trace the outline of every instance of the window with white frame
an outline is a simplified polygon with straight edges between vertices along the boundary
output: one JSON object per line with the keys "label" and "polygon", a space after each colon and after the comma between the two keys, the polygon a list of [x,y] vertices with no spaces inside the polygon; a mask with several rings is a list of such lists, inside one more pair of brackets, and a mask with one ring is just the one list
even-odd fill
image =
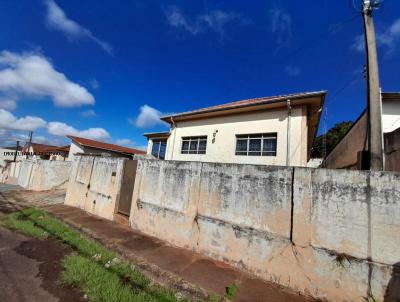
{"label": "window with white frame", "polygon": [[167,140],[153,140],[152,149],[151,154],[155,157],[161,159],[165,159],[166,148],[167,144]]}
{"label": "window with white frame", "polygon": [[207,136],[197,136],[195,137],[182,137],[181,155],[182,154],[206,154],[207,142]]}
{"label": "window with white frame", "polygon": [[276,156],[277,152],[277,133],[265,133],[261,134],[254,134],[236,135],[236,148],[235,153],[236,155],[251,156]]}

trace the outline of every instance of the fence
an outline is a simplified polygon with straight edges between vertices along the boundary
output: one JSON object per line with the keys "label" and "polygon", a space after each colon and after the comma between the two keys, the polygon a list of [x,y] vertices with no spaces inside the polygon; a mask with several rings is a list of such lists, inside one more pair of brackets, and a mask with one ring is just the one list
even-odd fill
{"label": "fence", "polygon": [[270,280],[317,297],[326,298],[336,301],[360,301],[369,294],[381,299],[394,295],[394,284],[398,285],[400,281],[395,272],[400,264],[400,220],[400,174],[342,170],[333,170],[187,162],[139,160],[130,218],[130,223],[133,228],[164,240],[176,246],[187,248],[230,264],[266,280]]}

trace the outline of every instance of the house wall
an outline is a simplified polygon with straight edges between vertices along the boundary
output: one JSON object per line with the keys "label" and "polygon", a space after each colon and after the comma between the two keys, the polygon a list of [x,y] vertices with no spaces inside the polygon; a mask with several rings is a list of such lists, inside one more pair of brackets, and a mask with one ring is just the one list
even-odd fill
{"label": "house wall", "polygon": [[69,161],[73,161],[76,156],[75,154],[79,153],[90,154],[107,154],[108,156],[115,157],[124,157],[128,158],[129,156],[124,155],[120,153],[101,149],[94,148],[90,147],[82,146],[72,141],[71,143],[70,150],[68,158]]}
{"label": "house wall", "polygon": [[[187,248],[232,265],[259,277],[317,297],[337,301],[362,301],[369,291],[381,302],[400,282],[395,265],[400,265],[400,237],[395,235],[400,233],[400,174],[390,173],[376,173],[361,171],[316,169],[173,161],[139,160],[129,222],[132,228],[159,238],[179,247]],[[400,293],[392,292],[398,301]]]}
{"label": "house wall", "polygon": [[[276,165],[286,165],[287,141],[287,110],[278,109],[252,113],[242,114],[198,120],[179,122],[174,130],[173,129],[168,141],[166,160],[190,161],[211,162],[232,163],[253,164]],[[241,134],[270,133],[277,132],[277,155],[273,157],[269,156],[235,156],[236,139],[236,135]],[[307,128],[306,107],[296,107],[292,109],[291,128],[291,144],[290,165],[297,166],[305,166],[307,163]],[[181,154],[181,149],[182,137],[189,136],[203,136],[207,134],[207,147],[206,154],[202,155],[192,154]],[[213,134],[217,131],[214,143],[213,141]],[[151,144],[149,144],[149,150],[151,150]]]}
{"label": "house wall", "polygon": [[391,132],[399,128],[400,128],[400,99],[398,100],[384,100],[384,103],[382,109],[382,113],[383,117],[382,124],[383,132],[386,133]]}
{"label": "house wall", "polygon": [[70,147],[70,149],[68,157],[68,161],[74,161],[75,155],[77,153],[84,153],[84,149],[78,144],[73,141],[72,140]]}
{"label": "house wall", "polygon": [[[89,156],[75,156],[66,193],[65,204],[77,207],[89,212],[107,219],[112,220],[116,211],[116,205],[118,202],[121,188],[124,164],[125,158]],[[133,169],[127,173],[136,173]],[[132,182],[131,186],[135,185]]]}

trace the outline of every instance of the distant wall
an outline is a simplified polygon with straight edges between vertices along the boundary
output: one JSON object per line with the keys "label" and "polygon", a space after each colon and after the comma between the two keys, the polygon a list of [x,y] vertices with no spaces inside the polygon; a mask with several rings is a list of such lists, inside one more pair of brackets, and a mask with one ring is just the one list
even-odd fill
{"label": "distant wall", "polygon": [[[333,169],[357,169],[358,163],[357,154],[359,151],[368,150],[367,127],[367,114],[364,112],[355,123],[347,134],[327,156],[322,163],[322,167]],[[385,166],[385,171],[400,171],[400,141],[400,99],[385,99],[385,94],[383,94],[384,97],[382,105],[382,130],[384,134]]]}
{"label": "distant wall", "polygon": [[358,151],[367,150],[367,119],[366,121],[367,116],[364,112],[363,115],[357,120],[353,126],[346,135],[326,157],[322,164],[323,167],[331,169],[357,169],[357,155]]}
{"label": "distant wall", "polygon": [[[85,156],[75,156],[72,167],[70,178],[67,189],[65,204],[81,208],[93,214],[112,220],[116,211],[116,206],[118,202],[124,173],[124,163],[128,159],[111,157]],[[129,173],[135,173],[134,170]]]}
{"label": "distant wall", "polygon": [[65,161],[34,160],[25,160],[16,165],[12,165],[10,169],[14,170],[13,174],[18,178],[17,183],[24,188],[37,191],[48,190],[55,188],[66,188],[69,177],[71,166],[71,162]]}
{"label": "distant wall", "polygon": [[386,170],[391,171],[400,171],[400,128],[398,128],[398,129],[392,132],[384,134],[385,152],[385,162]]}
{"label": "distant wall", "polygon": [[381,300],[396,282],[400,282],[393,272],[395,263],[400,264],[400,235],[400,220],[400,174],[388,173],[371,173],[363,171],[333,170],[190,162],[139,160],[131,208],[130,223],[133,228],[164,240],[176,246],[187,248],[230,264],[266,280],[270,280],[317,297],[326,298],[336,301],[360,301],[370,291]]}

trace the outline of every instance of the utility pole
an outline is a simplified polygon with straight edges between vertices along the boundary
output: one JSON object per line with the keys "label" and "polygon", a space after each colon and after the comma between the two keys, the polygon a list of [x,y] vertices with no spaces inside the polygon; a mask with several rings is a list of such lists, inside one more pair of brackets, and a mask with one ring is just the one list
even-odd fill
{"label": "utility pole", "polygon": [[19,153],[19,141],[17,140],[16,144],[16,148],[14,156],[14,160],[12,161],[16,162],[18,151]]}
{"label": "utility pole", "polygon": [[377,53],[374,24],[373,22],[372,13],[373,9],[379,5],[379,1],[375,0],[363,0],[362,13],[364,21],[365,37],[367,64],[367,77],[368,117],[368,144],[370,156],[370,170],[381,171],[383,170],[383,146],[382,125],[381,116],[382,118],[380,86]]}
{"label": "utility pole", "polygon": [[32,141],[32,139],[33,131],[30,131],[29,136],[29,140],[27,152],[28,152],[27,154],[27,158],[29,158],[29,154]]}

